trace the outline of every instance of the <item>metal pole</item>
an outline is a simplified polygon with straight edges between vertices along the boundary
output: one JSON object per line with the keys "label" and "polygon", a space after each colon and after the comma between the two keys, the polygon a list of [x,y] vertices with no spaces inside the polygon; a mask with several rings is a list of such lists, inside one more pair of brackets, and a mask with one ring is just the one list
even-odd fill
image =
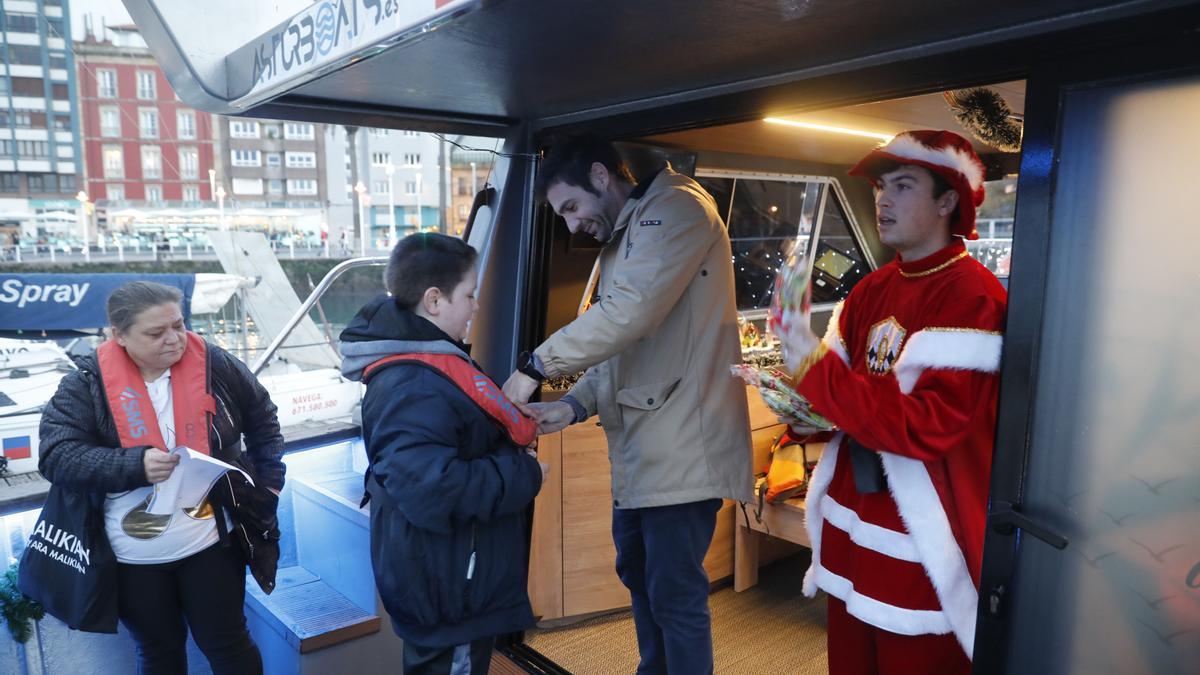
{"label": "metal pole", "polygon": [[366,224],[364,202],[363,195],[359,193],[358,206],[360,225],[359,238],[360,236],[360,254],[362,257],[366,257]]}

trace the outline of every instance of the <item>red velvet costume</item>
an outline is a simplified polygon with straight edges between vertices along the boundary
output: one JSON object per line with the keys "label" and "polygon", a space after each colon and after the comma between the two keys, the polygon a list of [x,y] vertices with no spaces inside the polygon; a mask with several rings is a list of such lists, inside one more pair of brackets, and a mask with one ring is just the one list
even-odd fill
{"label": "red velvet costume", "polygon": [[[804,580],[804,592],[811,597],[819,587],[843,602],[849,615],[879,629],[904,636],[953,634],[969,659],[972,651],[994,432],[1006,292],[992,273],[967,255],[960,238],[944,249],[916,262],[895,261],[874,272],[857,285],[835,313],[823,342],[829,350],[804,373],[797,390],[842,430],[827,445],[809,486],[807,526],[813,546],[813,563]],[[844,437],[880,452],[887,485],[886,491],[861,495],[856,489]]]}

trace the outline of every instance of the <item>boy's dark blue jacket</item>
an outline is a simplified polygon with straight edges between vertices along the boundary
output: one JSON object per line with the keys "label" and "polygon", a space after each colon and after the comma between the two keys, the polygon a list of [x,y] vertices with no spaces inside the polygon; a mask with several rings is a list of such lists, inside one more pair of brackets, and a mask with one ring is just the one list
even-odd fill
{"label": "boy's dark blue jacket", "polygon": [[[371,555],[378,590],[399,637],[421,647],[446,647],[531,627],[533,618],[527,592],[527,510],[542,485],[538,461],[508,440],[504,432],[457,386],[429,367],[401,362],[371,372],[362,408],[363,435],[369,460],[367,490],[371,500]],[[470,361],[464,348],[427,320],[397,306],[391,298],[382,295],[364,306],[341,335],[344,375],[359,380],[366,365],[393,354],[418,352],[448,354]]]}

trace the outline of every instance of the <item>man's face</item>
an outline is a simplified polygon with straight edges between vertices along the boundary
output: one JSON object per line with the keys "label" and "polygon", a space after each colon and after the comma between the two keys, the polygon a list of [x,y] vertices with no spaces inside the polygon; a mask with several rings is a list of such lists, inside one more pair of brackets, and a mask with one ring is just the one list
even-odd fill
{"label": "man's face", "polygon": [[598,186],[596,178],[593,174],[592,183],[600,194],[563,182],[554,183],[547,190],[546,197],[555,212],[565,220],[569,230],[573,233],[585,232],[601,242],[607,242],[613,233],[616,213],[610,213],[611,209],[603,197],[607,183]]}
{"label": "man's face", "polygon": [[933,246],[936,251],[947,234],[947,218],[954,210],[957,204],[957,195],[952,189],[935,199],[933,195],[934,179],[927,169],[917,166],[905,165],[878,177],[875,187],[875,200],[878,229],[881,242],[905,255],[906,251],[934,252],[928,249]]}

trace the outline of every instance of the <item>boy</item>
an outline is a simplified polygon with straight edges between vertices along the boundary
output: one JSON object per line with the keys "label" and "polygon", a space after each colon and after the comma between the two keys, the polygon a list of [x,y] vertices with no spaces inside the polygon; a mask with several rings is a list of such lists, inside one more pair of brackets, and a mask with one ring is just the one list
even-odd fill
{"label": "boy", "polygon": [[536,439],[536,424],[520,414],[470,358],[464,341],[476,307],[476,251],[461,240],[438,234],[413,234],[395,245],[384,277],[388,294],[365,305],[341,335],[344,375],[367,384],[362,410],[363,435],[369,460],[364,501],[371,503],[371,555],[377,586],[398,635],[404,640],[404,672],[408,675],[461,673],[486,674],[495,635],[523,630],[534,623],[527,592],[526,511],[542,485],[543,470],[528,448]]}

